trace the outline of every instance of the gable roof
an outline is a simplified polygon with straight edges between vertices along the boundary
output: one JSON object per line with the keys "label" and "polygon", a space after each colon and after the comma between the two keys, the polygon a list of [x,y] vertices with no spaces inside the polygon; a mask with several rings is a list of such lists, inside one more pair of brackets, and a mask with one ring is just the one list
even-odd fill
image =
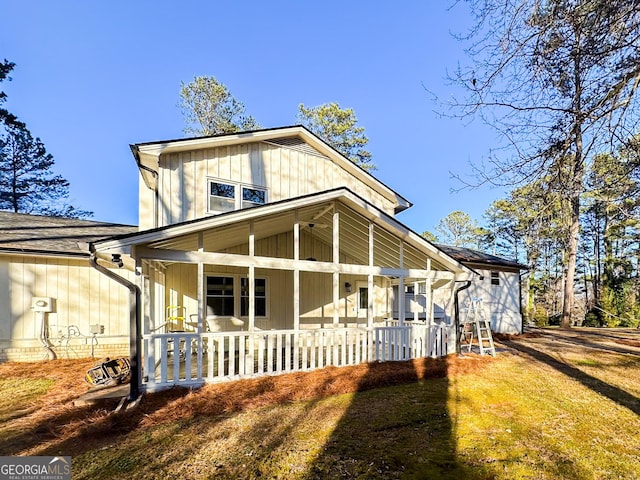
{"label": "gable roof", "polygon": [[57,217],[35,215],[0,211],[0,253],[78,256],[89,256],[89,250],[82,247],[78,244],[88,243],[118,234],[132,233],[138,230],[135,226],[125,225],[103,222]]}
{"label": "gable roof", "polygon": [[466,248],[442,244],[436,244],[436,246],[461,263],[466,265],[494,267],[504,267],[517,270],[528,270],[528,266],[497,256]]}
{"label": "gable roof", "polygon": [[369,173],[349,160],[334,148],[302,125],[291,126],[198,137],[156,141],[129,145],[146,185],[152,190],[156,189],[159,159],[162,154],[173,153],[253,142],[277,142],[283,146],[287,146],[287,139],[299,139],[314,149],[320,154],[326,157],[391,201],[396,205],[395,214],[411,207],[412,203]]}
{"label": "gable roof", "polygon": [[228,231],[233,231],[233,227],[247,221],[269,221],[270,235],[291,228],[291,224],[284,220],[282,224],[278,225],[270,220],[270,216],[286,214],[296,209],[309,209],[328,202],[339,201],[358,214],[368,219],[414,247],[426,253],[445,268],[458,272],[475,273],[471,269],[452,257],[394,218],[345,187],[334,189],[229,212],[115,237],[94,242],[92,248],[99,252],[108,252],[129,253],[130,248],[139,245],[155,245],[161,248],[175,242],[180,243],[180,238],[196,233],[218,228],[223,228]]}

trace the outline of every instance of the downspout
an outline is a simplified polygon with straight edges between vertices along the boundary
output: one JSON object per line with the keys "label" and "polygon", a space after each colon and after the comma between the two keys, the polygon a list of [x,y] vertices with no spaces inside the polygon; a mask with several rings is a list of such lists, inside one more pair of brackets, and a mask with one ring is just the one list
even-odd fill
{"label": "downspout", "polygon": [[130,293],[129,302],[130,322],[130,354],[131,372],[129,401],[133,401],[138,398],[140,391],[140,384],[141,348],[139,336],[140,314],[140,288],[135,284],[106,268],[98,263],[94,245],[90,244],[91,255],[90,256],[90,265],[97,270],[118,283],[129,289]]}
{"label": "downspout", "polygon": [[466,283],[455,290],[454,299],[454,320],[456,335],[456,354],[460,355],[461,351],[460,344],[460,320],[459,303],[458,296],[460,292],[464,290],[469,288],[472,282],[469,280],[465,280]]}

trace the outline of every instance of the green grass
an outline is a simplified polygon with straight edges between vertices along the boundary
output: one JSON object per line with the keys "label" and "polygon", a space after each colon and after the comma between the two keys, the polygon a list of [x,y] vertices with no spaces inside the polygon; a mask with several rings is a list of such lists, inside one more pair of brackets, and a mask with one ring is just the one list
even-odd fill
{"label": "green grass", "polygon": [[[639,479],[640,471],[640,354],[577,347],[523,340],[508,343],[514,348],[490,360],[471,357],[447,362],[449,375],[408,384],[301,401],[263,401],[269,397],[280,398],[266,383],[261,389],[254,385],[250,395],[262,396],[258,407],[237,408],[221,389],[182,397],[179,392],[145,397],[141,408],[113,416],[99,410],[82,411],[66,406],[46,423],[40,422],[19,441],[27,442],[14,454],[73,456],[73,479],[264,478],[293,479],[355,478],[368,479]],[[21,431],[21,420],[11,412],[31,409],[47,396],[52,381],[35,379],[28,382],[0,380],[0,416],[9,425],[4,433]],[[77,423],[70,427],[57,429],[55,423],[66,424],[75,414]],[[226,408],[206,409],[206,401],[222,404]],[[340,381],[335,377],[319,377],[330,383]]]}
{"label": "green grass", "polygon": [[[548,366],[520,356],[505,354],[475,373],[352,394],[339,395],[319,400],[270,407],[222,417],[196,417],[135,431],[102,447],[73,457],[74,478],[108,479],[134,475],[141,478],[280,478],[295,479],[326,478],[559,479],[635,479],[640,471],[640,439],[637,414],[580,382]],[[636,363],[632,373],[637,383],[640,376]]]}
{"label": "green grass", "polygon": [[18,378],[8,378],[6,379],[0,379],[0,425],[26,413],[33,407],[34,402],[48,391],[52,387],[55,382],[50,379],[37,379],[37,380]]}

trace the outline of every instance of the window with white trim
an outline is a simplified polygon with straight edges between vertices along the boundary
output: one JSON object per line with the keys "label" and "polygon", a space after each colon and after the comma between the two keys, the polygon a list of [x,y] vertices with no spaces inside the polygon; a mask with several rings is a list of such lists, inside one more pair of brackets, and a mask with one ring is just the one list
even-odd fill
{"label": "window with white trim", "polygon": [[221,213],[264,204],[267,202],[267,190],[261,187],[214,179],[208,179],[208,212],[213,213]]}
{"label": "window with white trim", "polygon": [[230,316],[234,316],[235,307],[234,294],[234,277],[213,276],[209,276],[206,280],[207,293],[206,291],[207,315],[221,316],[223,317]]}
{"label": "window with white trim", "polygon": [[500,284],[499,272],[495,271],[492,271],[490,274],[490,281],[492,286],[499,286]]}
{"label": "window with white trim", "polygon": [[[254,305],[255,317],[267,317],[266,286],[266,278],[255,278],[255,288]],[[245,277],[240,278],[241,288],[241,302],[240,315],[244,317],[249,315],[249,279]]]}
{"label": "window with white trim", "polygon": [[[225,317],[249,317],[249,280],[247,277],[234,275],[226,276],[218,276],[212,275],[206,277],[206,310],[208,316]],[[268,313],[267,282],[267,278],[255,278],[255,296],[254,305],[255,317],[267,317]]]}

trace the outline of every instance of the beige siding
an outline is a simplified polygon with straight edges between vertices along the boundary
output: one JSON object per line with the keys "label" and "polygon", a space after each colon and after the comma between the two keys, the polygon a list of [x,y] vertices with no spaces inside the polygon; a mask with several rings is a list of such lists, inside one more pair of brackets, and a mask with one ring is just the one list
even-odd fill
{"label": "beige siding", "polygon": [[139,200],[138,221],[139,229],[142,230],[150,229],[155,227],[155,208],[154,210],[155,197],[154,192],[147,187],[143,179],[141,174],[139,174]]}
{"label": "beige siding", "polygon": [[[299,150],[258,142],[248,144],[164,155],[160,159],[160,169],[158,178],[160,222],[165,225],[201,217],[207,215],[207,177],[266,188],[268,193],[268,201],[272,202],[340,187],[348,188],[393,216],[393,204],[362,182],[356,179],[328,158]],[[140,226],[149,227],[149,212],[153,210],[148,193],[141,191],[140,216]]]}
{"label": "beige siding", "polygon": [[[39,347],[40,323],[38,317],[31,309],[32,297],[51,297],[55,299],[55,311],[46,315],[52,341],[55,345],[62,331],[66,333],[68,326],[76,326],[83,335],[89,335],[89,326],[93,324],[104,325],[105,333],[97,338],[99,343],[127,343],[129,330],[128,290],[89,266],[88,260],[40,257],[9,256],[0,258],[0,302],[3,307],[0,311],[0,348]],[[117,273],[127,275],[133,280],[132,273],[120,269]]]}

